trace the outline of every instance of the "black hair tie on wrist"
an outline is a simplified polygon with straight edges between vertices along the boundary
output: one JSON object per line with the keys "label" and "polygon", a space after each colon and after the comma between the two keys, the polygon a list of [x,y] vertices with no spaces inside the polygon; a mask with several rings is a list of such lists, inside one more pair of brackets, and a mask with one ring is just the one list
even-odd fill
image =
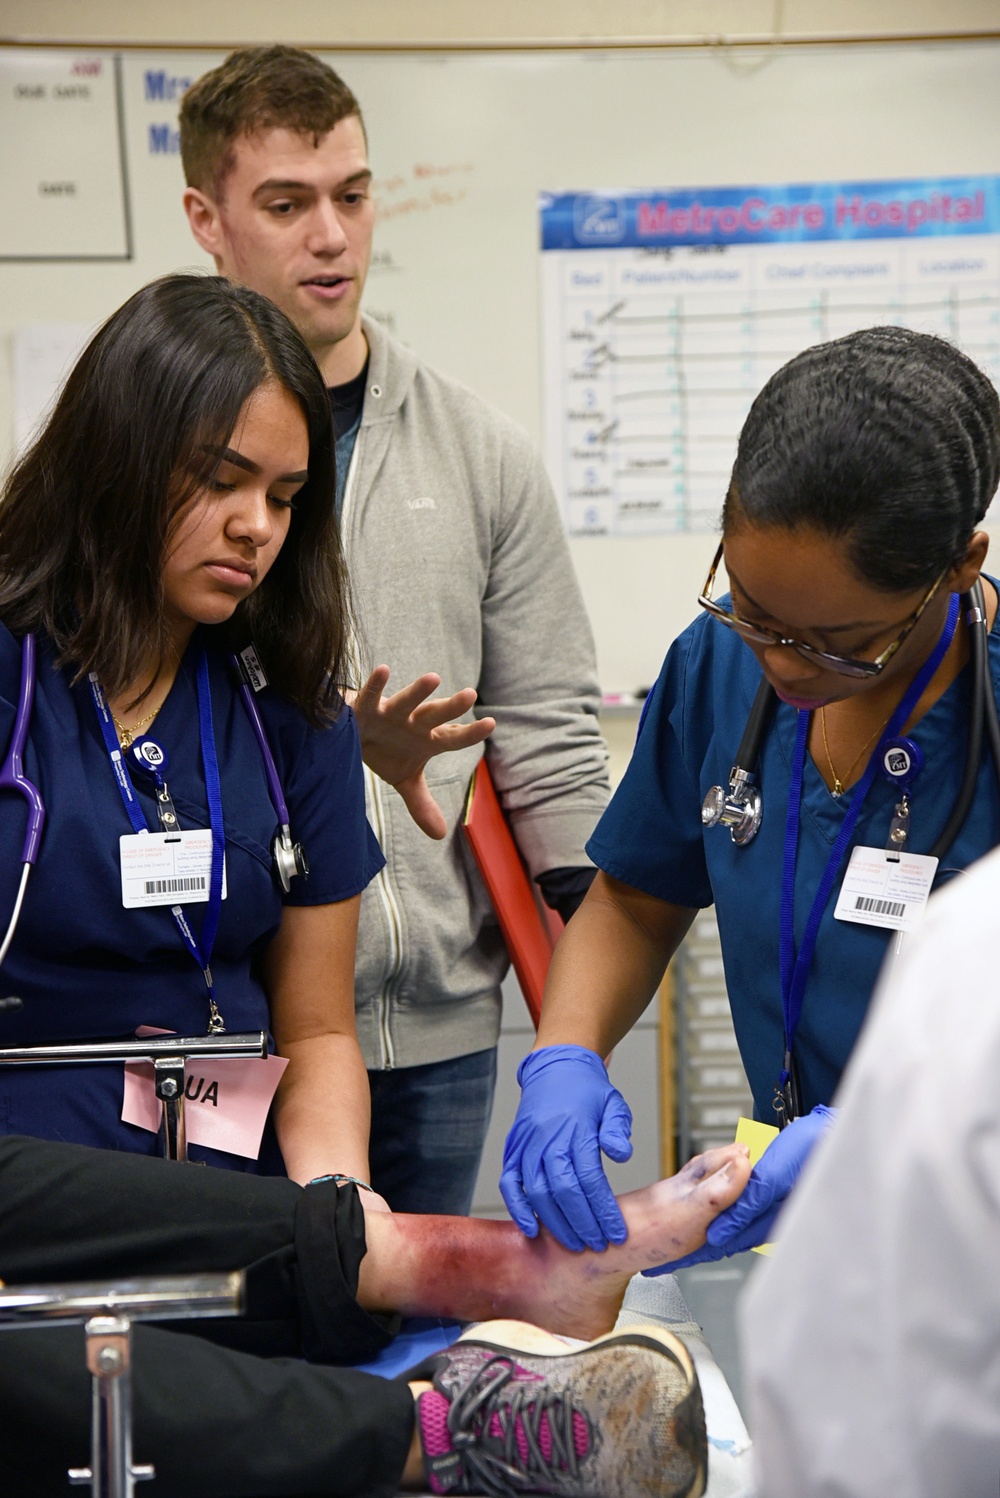
{"label": "black hair tie on wrist", "polygon": [[338,1185],[347,1184],[353,1184],[375,1195],[374,1189],[370,1184],[356,1177],[339,1173],[321,1175],[311,1179],[307,1184],[309,1186],[331,1180]]}

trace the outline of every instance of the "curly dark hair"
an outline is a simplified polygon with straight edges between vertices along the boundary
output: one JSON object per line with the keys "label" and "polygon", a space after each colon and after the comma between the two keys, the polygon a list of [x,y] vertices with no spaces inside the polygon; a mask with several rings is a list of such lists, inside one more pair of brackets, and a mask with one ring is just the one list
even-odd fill
{"label": "curly dark hair", "polygon": [[133,295],[98,331],[73,369],[45,428],[7,480],[0,509],[0,617],[13,633],[45,630],[57,646],[60,663],[98,676],[111,697],[128,688],[167,647],[161,570],[168,536],[184,506],[211,480],[247,400],[263,383],[274,380],[296,400],[307,420],[310,477],[297,494],[286,541],[263,582],[217,630],[232,646],[254,640],[271,682],[299,705],[314,724],[327,720],[338,710],[349,630],[347,589],[334,502],[334,449],[328,397],[316,364],[297,330],[273,304],[250,289],[206,275],[173,275],[154,282]]}
{"label": "curly dark hair", "polygon": [[859,576],[884,591],[907,591],[929,586],[944,569],[964,555],[973,532],[984,516],[1000,479],[1000,401],[992,383],[971,359],[943,338],[896,327],[872,327],[804,351],[777,372],[758,395],[743,426],[723,514],[723,530],[735,528],[744,519],[761,526],[810,527],[846,540],[848,554]]}

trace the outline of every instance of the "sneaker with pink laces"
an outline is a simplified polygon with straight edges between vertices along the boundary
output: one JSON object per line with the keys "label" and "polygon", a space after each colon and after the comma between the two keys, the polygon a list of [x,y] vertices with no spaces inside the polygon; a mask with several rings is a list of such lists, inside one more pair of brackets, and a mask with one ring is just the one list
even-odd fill
{"label": "sneaker with pink laces", "polygon": [[428,1485],[433,1494],[485,1494],[505,1498],[524,1493],[543,1493],[565,1498],[698,1498],[705,1491],[707,1448],[701,1395],[690,1354],[678,1339],[656,1326],[630,1327],[579,1347],[522,1322],[498,1321],[477,1325],[450,1347],[405,1375],[408,1381],[432,1380],[433,1387],[417,1398],[417,1418]]}

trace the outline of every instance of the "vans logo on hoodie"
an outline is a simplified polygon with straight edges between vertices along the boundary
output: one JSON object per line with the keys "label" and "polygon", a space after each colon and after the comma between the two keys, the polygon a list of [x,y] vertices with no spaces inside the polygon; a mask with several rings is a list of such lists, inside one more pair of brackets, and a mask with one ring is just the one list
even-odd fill
{"label": "vans logo on hoodie", "polygon": [[427,496],[405,500],[406,507],[412,511],[421,510],[434,510],[437,508],[435,499]]}

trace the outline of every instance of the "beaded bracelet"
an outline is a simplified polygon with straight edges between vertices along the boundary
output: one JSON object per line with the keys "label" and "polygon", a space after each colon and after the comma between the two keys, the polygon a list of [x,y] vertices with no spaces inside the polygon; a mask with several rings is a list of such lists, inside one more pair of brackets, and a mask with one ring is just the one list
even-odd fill
{"label": "beaded bracelet", "polygon": [[337,1184],[353,1184],[376,1195],[372,1186],[356,1177],[340,1173],[332,1174],[325,1174],[311,1179],[307,1184],[312,1185],[332,1180]]}

